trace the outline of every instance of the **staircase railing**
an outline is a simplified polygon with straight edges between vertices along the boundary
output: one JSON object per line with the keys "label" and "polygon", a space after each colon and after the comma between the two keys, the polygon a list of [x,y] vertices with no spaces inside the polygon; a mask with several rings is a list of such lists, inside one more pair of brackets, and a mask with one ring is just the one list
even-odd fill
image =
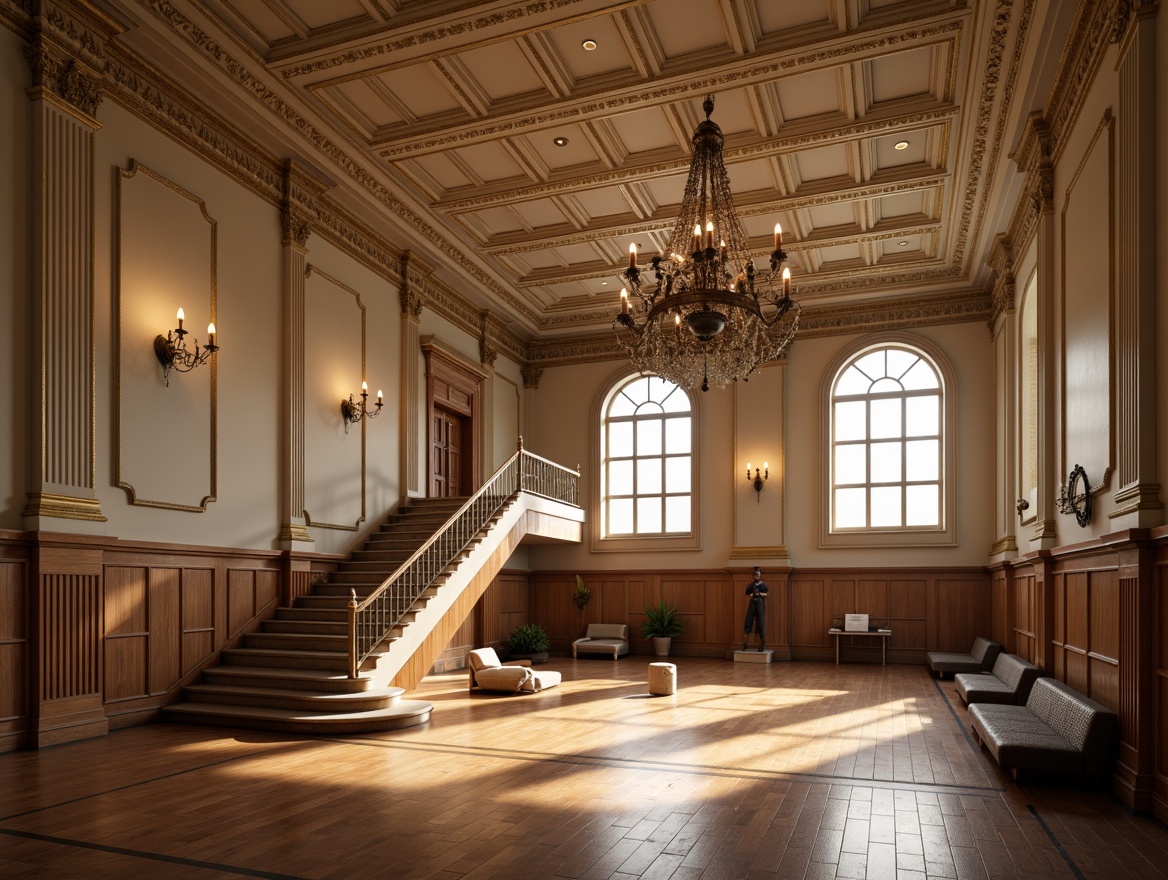
{"label": "staircase railing", "polygon": [[356,678],[363,663],[400,622],[437,578],[463,551],[501,509],[521,491],[579,506],[579,469],[573,471],[523,449],[523,440],[519,438],[518,450],[423,545],[369,596],[360,602],[352,589],[349,607],[348,633],[349,677]]}

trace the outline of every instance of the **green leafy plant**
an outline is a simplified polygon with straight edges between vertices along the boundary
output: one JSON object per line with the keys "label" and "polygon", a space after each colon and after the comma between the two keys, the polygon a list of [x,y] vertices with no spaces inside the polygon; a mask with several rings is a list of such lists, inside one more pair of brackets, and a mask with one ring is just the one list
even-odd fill
{"label": "green leafy plant", "polygon": [[667,607],[663,600],[657,605],[647,605],[644,612],[645,618],[642,622],[642,635],[648,638],[655,638],[668,637],[673,638],[681,636],[683,631],[682,625],[676,608]]}
{"label": "green leafy plant", "polygon": [[589,588],[585,586],[581,576],[576,575],[576,586],[572,595],[572,600],[577,608],[582,611],[590,600],[591,592]]}
{"label": "green leafy plant", "polygon": [[541,626],[534,624],[523,624],[516,627],[511,634],[509,644],[513,654],[536,654],[548,652],[550,646],[550,640],[546,632]]}

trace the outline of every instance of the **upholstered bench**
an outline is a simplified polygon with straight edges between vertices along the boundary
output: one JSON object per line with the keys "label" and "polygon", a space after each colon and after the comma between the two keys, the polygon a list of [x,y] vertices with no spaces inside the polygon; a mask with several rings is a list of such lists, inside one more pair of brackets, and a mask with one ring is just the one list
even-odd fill
{"label": "upholstered bench", "polygon": [[989,703],[1015,705],[1024,705],[1029,697],[1033,684],[1042,675],[1039,668],[1015,655],[1002,653],[996,659],[991,673],[959,673],[954,676],[957,694],[965,704],[978,703]]}
{"label": "upholstered bench", "polygon": [[1102,777],[1108,773],[1117,749],[1118,721],[1117,714],[1053,678],[1040,678],[1034,683],[1025,706],[976,703],[969,706],[975,740],[986,747],[1001,767],[1010,771],[1016,782],[1023,771],[1046,771]]}
{"label": "upholstered bench", "polygon": [[985,672],[991,669],[1001,649],[1001,644],[978,636],[968,654],[944,652],[927,652],[926,661],[931,670],[937,674],[938,678],[962,672]]}
{"label": "upholstered bench", "polygon": [[598,654],[612,657],[615,661],[618,657],[629,654],[628,629],[627,624],[610,624],[592,623],[587,626],[586,636],[573,642],[572,647],[572,655],[574,659],[580,654]]}

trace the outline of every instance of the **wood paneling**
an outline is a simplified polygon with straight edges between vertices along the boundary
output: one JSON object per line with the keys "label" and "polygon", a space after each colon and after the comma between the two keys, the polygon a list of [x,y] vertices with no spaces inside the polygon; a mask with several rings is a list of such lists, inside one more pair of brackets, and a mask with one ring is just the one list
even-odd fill
{"label": "wood paneling", "polygon": [[26,607],[24,589],[26,566],[23,561],[3,559],[0,563],[0,752],[8,750],[10,740],[21,733],[28,715],[25,654],[27,642],[26,629]]}

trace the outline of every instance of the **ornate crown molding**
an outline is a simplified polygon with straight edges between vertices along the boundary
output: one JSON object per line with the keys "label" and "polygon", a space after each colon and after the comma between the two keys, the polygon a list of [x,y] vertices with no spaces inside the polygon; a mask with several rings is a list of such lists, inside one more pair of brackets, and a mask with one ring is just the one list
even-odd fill
{"label": "ornate crown molding", "polygon": [[1065,134],[1069,132],[1078,116],[1090,86],[1107,52],[1112,47],[1112,38],[1117,22],[1117,11],[1113,0],[1084,0],[1079,7],[1055,74],[1051,93],[1044,108],[1044,116],[1049,121],[1052,157],[1056,160],[1065,142]]}
{"label": "ornate crown molding", "polygon": [[44,88],[87,116],[94,117],[102,98],[102,81],[107,65],[105,46],[114,35],[123,31],[118,24],[94,8],[72,9],[47,0],[30,0],[24,6],[30,17],[27,22],[29,43],[23,49],[32,74],[33,89]]}
{"label": "ornate crown molding", "polygon": [[304,166],[291,159],[284,161],[282,186],[283,194],[281,209],[281,222],[284,245],[294,244],[301,248],[305,248],[314,223],[318,220],[322,210],[320,202],[329,185],[311,175]]}

